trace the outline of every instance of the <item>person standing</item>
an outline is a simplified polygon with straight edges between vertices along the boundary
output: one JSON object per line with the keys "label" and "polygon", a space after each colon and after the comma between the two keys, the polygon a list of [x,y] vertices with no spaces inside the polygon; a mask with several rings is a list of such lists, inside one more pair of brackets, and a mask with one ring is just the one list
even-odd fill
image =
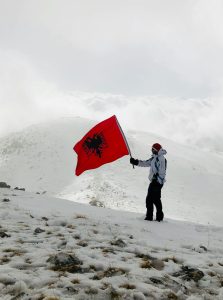
{"label": "person standing", "polygon": [[130,159],[130,164],[141,167],[150,167],[149,178],[150,182],[146,199],[146,205],[147,211],[145,219],[149,221],[153,221],[153,210],[155,204],[156,210],[156,221],[163,221],[164,215],[162,206],[161,195],[161,191],[163,186],[165,182],[166,171],[167,167],[167,161],[164,155],[168,153],[166,152],[159,143],[152,144],[152,155],[150,159],[146,160],[139,160],[132,157]]}

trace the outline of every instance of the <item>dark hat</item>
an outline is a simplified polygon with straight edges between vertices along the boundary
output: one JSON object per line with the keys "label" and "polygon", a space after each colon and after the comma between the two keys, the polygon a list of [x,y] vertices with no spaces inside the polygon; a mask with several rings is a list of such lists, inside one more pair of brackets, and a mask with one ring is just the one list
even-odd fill
{"label": "dark hat", "polygon": [[156,150],[155,151],[159,152],[159,150],[163,147],[158,143],[156,143],[152,145],[152,149]]}

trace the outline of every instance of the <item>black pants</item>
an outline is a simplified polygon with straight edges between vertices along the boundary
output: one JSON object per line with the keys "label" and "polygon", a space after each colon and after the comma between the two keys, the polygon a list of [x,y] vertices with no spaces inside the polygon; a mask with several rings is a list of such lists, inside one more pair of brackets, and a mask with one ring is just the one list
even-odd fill
{"label": "black pants", "polygon": [[157,206],[156,207],[156,220],[161,221],[163,220],[164,215],[162,209],[161,194],[161,190],[163,186],[164,185],[160,184],[155,180],[151,182],[149,186],[147,195],[146,200],[146,206],[147,210],[146,219],[151,220],[153,220],[153,205]]}

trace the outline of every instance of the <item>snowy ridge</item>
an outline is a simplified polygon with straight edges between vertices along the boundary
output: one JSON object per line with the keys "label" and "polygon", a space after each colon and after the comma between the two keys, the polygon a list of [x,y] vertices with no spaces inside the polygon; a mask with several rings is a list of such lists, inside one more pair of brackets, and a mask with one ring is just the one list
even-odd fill
{"label": "snowy ridge", "polygon": [[222,239],[223,229],[219,227],[201,225],[190,223],[167,220],[163,223],[153,222],[144,222],[143,215],[94,207],[64,200],[11,189],[4,189],[0,188],[0,214],[1,218],[0,239],[1,256],[0,261],[0,295],[2,300],[15,299],[26,300],[30,299],[34,300],[99,299],[130,299],[139,300],[152,299],[156,300],[176,299],[180,300],[191,299],[220,300],[223,296],[222,284],[223,280]]}
{"label": "snowy ridge", "polygon": [[[96,200],[101,202],[105,207],[143,213],[145,212],[145,199],[148,183],[148,168],[132,168],[129,163],[129,157],[127,156],[111,164],[107,164],[96,170],[87,172],[76,178],[74,172],[77,157],[73,151],[73,145],[96,123],[87,119],[77,118],[65,118],[59,120],[30,127],[25,130],[8,136],[0,140],[0,173],[2,177],[1,181],[6,181],[13,186],[24,186],[26,190],[43,192],[47,191],[48,194],[78,202],[85,203]],[[151,144],[158,141],[166,148],[168,163],[167,182],[163,190],[163,203],[165,216],[171,218],[191,221],[206,224],[223,225],[221,209],[217,209],[222,207],[223,158],[220,154],[201,151],[199,148],[187,147],[147,132],[129,131],[126,134],[133,156],[142,159],[147,159],[150,154],[150,148]]]}

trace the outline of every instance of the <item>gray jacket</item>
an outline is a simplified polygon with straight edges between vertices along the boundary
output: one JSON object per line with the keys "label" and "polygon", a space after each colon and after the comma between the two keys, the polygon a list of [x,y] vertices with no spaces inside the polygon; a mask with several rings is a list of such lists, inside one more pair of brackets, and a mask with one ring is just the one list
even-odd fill
{"label": "gray jacket", "polygon": [[165,180],[166,172],[166,167],[167,163],[165,157],[163,156],[167,153],[166,150],[165,150],[161,148],[156,156],[156,154],[153,154],[151,158],[147,160],[139,160],[138,166],[143,167],[150,167],[149,178],[150,182],[151,181],[154,179],[156,179],[160,184],[164,184]]}

